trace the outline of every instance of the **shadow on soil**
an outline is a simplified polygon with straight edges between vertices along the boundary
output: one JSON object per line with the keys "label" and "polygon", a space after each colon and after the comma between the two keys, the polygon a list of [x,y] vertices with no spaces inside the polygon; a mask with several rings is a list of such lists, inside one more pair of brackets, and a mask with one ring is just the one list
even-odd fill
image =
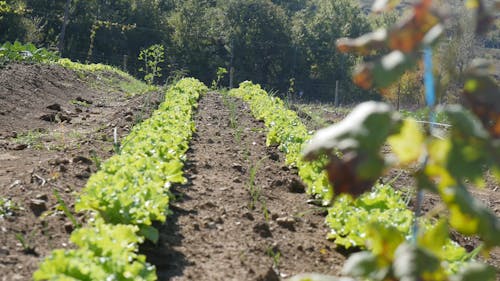
{"label": "shadow on soil", "polygon": [[[175,250],[175,247],[181,246],[184,238],[179,231],[179,218],[183,216],[195,215],[197,212],[180,208],[175,203],[192,200],[192,198],[186,195],[184,190],[192,186],[192,181],[188,178],[188,183],[183,185],[174,185],[170,190],[173,196],[170,207],[172,213],[167,217],[167,221],[164,225],[158,226],[160,234],[159,242],[156,245],[148,241],[141,246],[140,252],[146,256],[149,263],[155,265],[157,273],[158,280],[169,280],[177,276],[183,276],[185,267],[193,265],[182,252]],[[193,174],[194,170],[194,165],[189,161],[185,163],[185,175]]]}

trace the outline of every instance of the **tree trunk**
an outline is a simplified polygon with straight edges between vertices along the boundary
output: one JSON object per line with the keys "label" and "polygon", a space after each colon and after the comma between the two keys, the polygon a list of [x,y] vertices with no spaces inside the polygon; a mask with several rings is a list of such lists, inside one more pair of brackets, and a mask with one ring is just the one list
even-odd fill
{"label": "tree trunk", "polygon": [[68,24],[69,14],[69,10],[71,2],[71,0],[67,0],[66,2],[64,16],[63,22],[60,35],[58,47],[59,55],[63,56],[64,42],[65,37],[67,22]]}

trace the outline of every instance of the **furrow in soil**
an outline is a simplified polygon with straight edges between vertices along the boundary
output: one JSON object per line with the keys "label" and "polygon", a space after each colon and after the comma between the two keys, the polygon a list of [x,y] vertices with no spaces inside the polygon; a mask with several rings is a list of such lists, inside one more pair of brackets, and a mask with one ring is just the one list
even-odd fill
{"label": "furrow in soil", "polygon": [[284,165],[284,156],[275,148],[265,148],[265,127],[251,116],[246,105],[240,101],[217,93],[209,93],[200,100],[198,112],[195,118],[197,130],[188,152],[185,173],[190,182],[183,186],[175,186],[172,191],[177,198],[172,204],[173,213],[162,230],[160,245],[151,250],[144,247],[150,261],[156,265],[160,280],[277,280],[303,272],[317,272],[337,274],[345,258],[332,248],[333,244],[326,240],[327,229],[324,225],[324,209],[306,204],[308,197],[295,171]]}

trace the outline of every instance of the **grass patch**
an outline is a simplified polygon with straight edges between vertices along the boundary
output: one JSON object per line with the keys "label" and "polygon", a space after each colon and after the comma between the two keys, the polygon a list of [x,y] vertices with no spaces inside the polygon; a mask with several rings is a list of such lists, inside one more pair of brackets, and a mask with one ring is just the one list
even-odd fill
{"label": "grass patch", "polygon": [[28,146],[28,148],[36,149],[39,150],[44,148],[42,141],[42,139],[45,135],[45,133],[35,130],[31,130],[33,131],[29,131],[18,134],[14,139],[13,137],[13,141],[18,144],[22,144]]}
{"label": "grass patch", "polygon": [[134,80],[124,81],[120,81],[118,85],[118,86],[122,92],[123,92],[128,96],[133,96],[146,94],[146,93],[150,92],[159,91],[158,87],[154,86],[148,85],[145,83],[136,79],[132,79]]}

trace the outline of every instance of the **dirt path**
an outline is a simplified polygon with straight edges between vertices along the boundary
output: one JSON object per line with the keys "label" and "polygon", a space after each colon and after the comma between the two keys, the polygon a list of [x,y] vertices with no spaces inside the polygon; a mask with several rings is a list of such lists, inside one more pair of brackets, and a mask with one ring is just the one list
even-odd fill
{"label": "dirt path", "polygon": [[337,274],[344,260],[343,256],[331,249],[334,245],[325,239],[327,230],[324,225],[324,216],[321,209],[307,204],[308,196],[303,193],[303,188],[297,176],[284,165],[283,156],[274,148],[265,148],[265,128],[250,115],[248,109],[240,102],[211,92],[201,99],[196,120],[197,131],[187,156],[188,164],[186,173],[189,177],[189,185],[175,187],[174,192],[179,199],[172,207],[174,213],[163,230],[161,247],[150,251],[150,260],[157,264],[160,280],[274,280],[303,272],[317,272]]}
{"label": "dirt path", "polygon": [[[70,247],[68,240],[73,224],[60,208],[54,192],[58,193],[69,209],[73,210],[76,194],[85,184],[90,174],[97,170],[97,165],[113,154],[113,131],[116,127],[120,136],[125,136],[139,117],[147,117],[152,108],[143,108],[144,97],[128,98],[121,92],[114,91],[107,85],[97,82],[100,77],[81,77],[74,72],[57,66],[39,65],[23,65],[13,64],[0,71],[0,280],[10,281],[17,280],[31,280],[31,276],[43,257],[49,254],[52,249]],[[41,120],[41,116],[54,116],[54,119]],[[153,100],[158,100],[160,95],[154,94]]]}

